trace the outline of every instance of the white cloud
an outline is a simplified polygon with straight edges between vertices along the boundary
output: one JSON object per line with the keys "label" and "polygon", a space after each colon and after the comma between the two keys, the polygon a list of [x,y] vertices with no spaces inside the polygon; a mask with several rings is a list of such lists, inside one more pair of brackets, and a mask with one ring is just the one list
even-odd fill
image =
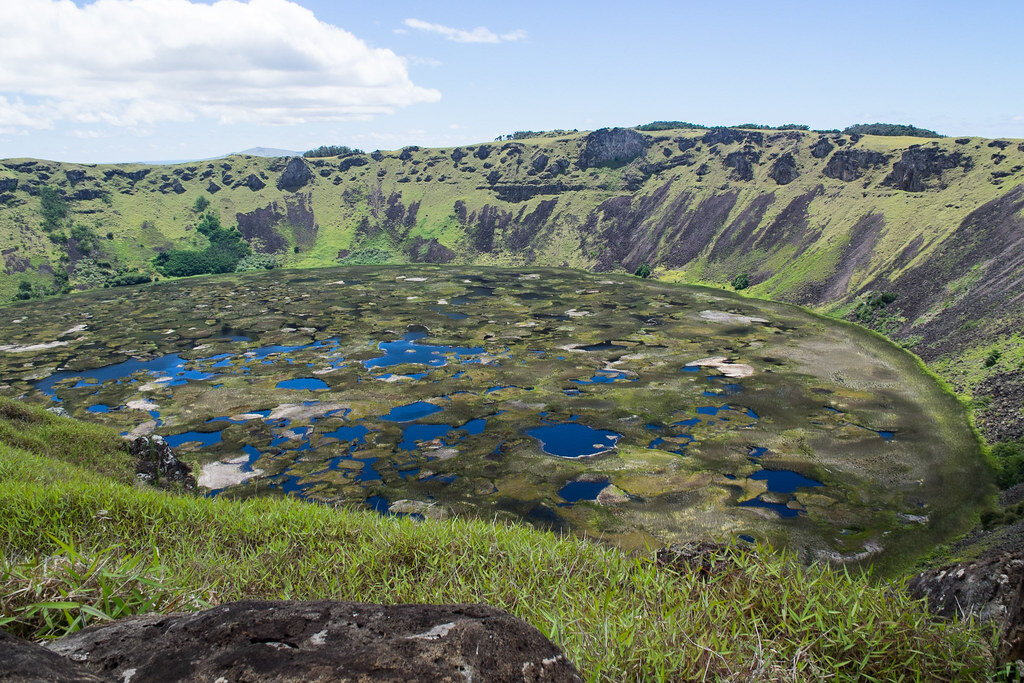
{"label": "white cloud", "polygon": [[417,86],[409,78],[405,61],[390,50],[372,48],[349,32],[317,20],[312,12],[288,0],[219,0],[209,5],[185,0],[97,0],[80,8],[69,0],[20,0],[5,7],[0,36],[4,56],[0,61],[0,126],[45,129],[59,122],[137,126],[166,121],[188,121],[205,116],[225,123],[292,124],[366,117],[393,112],[398,107],[441,99],[438,91]]}
{"label": "white cloud", "polygon": [[439,34],[448,40],[465,43],[494,43],[515,41],[526,38],[526,32],[522,30],[516,30],[501,34],[497,34],[482,26],[469,30],[458,29],[413,18],[408,18],[402,23],[410,28]]}
{"label": "white cloud", "polygon": [[431,67],[437,67],[442,65],[441,61],[435,58],[411,55],[406,57],[409,64],[426,66]]}

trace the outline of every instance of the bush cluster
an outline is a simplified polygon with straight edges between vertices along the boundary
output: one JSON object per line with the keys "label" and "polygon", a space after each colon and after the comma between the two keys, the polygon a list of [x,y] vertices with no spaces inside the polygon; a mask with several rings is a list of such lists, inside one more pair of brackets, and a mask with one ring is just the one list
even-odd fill
{"label": "bush cluster", "polygon": [[871,124],[857,124],[849,126],[843,129],[842,133],[849,135],[855,134],[860,135],[903,136],[934,138],[939,138],[944,136],[932,130],[924,129],[911,125],[880,123],[875,123]]}
{"label": "bush cluster", "polygon": [[281,266],[280,259],[277,255],[271,254],[267,254],[253,253],[241,259],[235,268],[235,272],[249,272],[275,269]]}
{"label": "bush cluster", "polygon": [[243,241],[241,233],[234,227],[224,229],[217,214],[211,212],[204,215],[197,226],[197,231],[208,238],[209,246],[201,250],[171,250],[157,255],[153,260],[154,265],[163,275],[179,277],[210,273],[223,273],[234,272],[240,261],[251,253],[249,246]]}
{"label": "bush cluster", "polygon": [[865,301],[861,301],[854,311],[854,317],[861,322],[871,322],[879,311],[886,309],[887,305],[893,302],[897,299],[897,294],[889,292],[872,293]]}
{"label": "bush cluster", "polygon": [[309,150],[303,153],[303,157],[310,158],[333,157],[344,157],[364,153],[362,150],[342,145],[323,145],[317,148]]}
{"label": "bush cluster", "polygon": [[708,128],[707,126],[681,121],[654,121],[649,123],[635,126],[635,129],[639,131],[657,131],[679,129],[694,129],[699,130]]}
{"label": "bush cluster", "polygon": [[43,231],[49,233],[62,229],[68,214],[68,206],[58,189],[52,186],[45,186],[40,189],[40,210],[43,220],[42,227]]}
{"label": "bush cluster", "polygon": [[991,453],[997,471],[996,482],[1001,489],[1007,489],[1024,480],[1024,440],[1003,442],[992,446]]}

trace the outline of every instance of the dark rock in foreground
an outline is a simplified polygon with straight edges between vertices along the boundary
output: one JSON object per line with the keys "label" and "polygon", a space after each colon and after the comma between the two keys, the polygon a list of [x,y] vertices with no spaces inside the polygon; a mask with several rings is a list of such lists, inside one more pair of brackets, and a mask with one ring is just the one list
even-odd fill
{"label": "dark rock in foreground", "polygon": [[47,681],[65,683],[87,683],[106,680],[80,669],[78,665],[72,661],[59,656],[42,646],[16,637],[0,630],[0,682],[25,681]]}
{"label": "dark rock in foreground", "polygon": [[918,574],[909,581],[908,590],[913,597],[926,599],[931,611],[942,617],[965,619],[972,616],[979,621],[995,625],[1000,631],[999,662],[1012,662],[1024,658],[1024,557],[1018,552],[1000,554],[976,561],[957,564]]}
{"label": "dark rock in foreground", "polygon": [[139,480],[161,487],[178,486],[187,490],[195,490],[196,480],[187,464],[182,462],[176,457],[167,441],[158,435],[137,437],[128,443],[129,452],[136,462],[136,475]]}
{"label": "dark rock in foreground", "polygon": [[407,605],[389,606],[333,601],[287,602],[245,601],[224,605],[196,614],[143,615],[80,631],[48,645],[49,649],[110,680],[153,681],[231,680],[266,681],[507,681],[552,682],[582,680],[573,665],[538,630],[500,610],[483,605]]}

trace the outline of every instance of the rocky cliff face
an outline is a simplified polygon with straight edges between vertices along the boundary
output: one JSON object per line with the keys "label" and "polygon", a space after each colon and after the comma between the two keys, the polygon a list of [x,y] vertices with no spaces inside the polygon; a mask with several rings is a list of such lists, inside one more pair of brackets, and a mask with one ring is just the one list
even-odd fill
{"label": "rocky cliff face", "polygon": [[[727,283],[741,273],[749,277],[751,293],[853,315],[911,346],[963,391],[981,390],[1003,375],[994,415],[1019,415],[1021,406],[1002,403],[1024,392],[1012,347],[1015,332],[1024,322],[1024,220],[1024,143],[1002,140],[893,138],[786,131],[718,128],[651,132],[621,129],[471,145],[445,150],[408,147],[400,151],[317,159],[240,157],[170,166],[90,166],[31,160],[0,161],[0,244],[4,244],[0,299],[11,300],[21,279],[41,291],[67,275],[73,287],[99,287],[119,268],[151,269],[152,255],[171,248],[202,247],[194,202],[203,197],[227,224],[233,219],[257,252],[273,254],[289,266],[418,261],[560,265],[595,270],[633,270],[642,262],[682,280]],[[42,232],[40,191],[52,185],[67,203],[66,223],[83,225],[97,236],[91,243]],[[1018,432],[999,419],[984,421],[989,437]],[[871,308],[867,298],[873,291],[897,295],[885,308]],[[983,368],[981,355],[1002,347],[1004,360]]]}

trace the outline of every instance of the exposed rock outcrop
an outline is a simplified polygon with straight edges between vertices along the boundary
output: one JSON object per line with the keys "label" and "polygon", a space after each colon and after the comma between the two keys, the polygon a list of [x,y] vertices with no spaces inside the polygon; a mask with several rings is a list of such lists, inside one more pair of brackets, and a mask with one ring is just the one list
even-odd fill
{"label": "exposed rock outcrop", "polygon": [[74,186],[86,179],[86,171],[79,169],[74,169],[70,170],[65,170],[65,175],[70,185]]}
{"label": "exposed rock outcrop", "polygon": [[581,677],[562,652],[533,627],[503,611],[484,605],[408,605],[386,606],[336,601],[286,602],[245,601],[224,605],[196,614],[142,615],[86,629],[47,645],[50,650],[79,663],[84,670],[135,683],[172,680],[377,681],[459,682],[468,681],[517,681],[542,682],[582,681]]}
{"label": "exposed rock outcrop", "polygon": [[266,187],[265,182],[254,174],[249,174],[245,179],[240,182],[238,186],[244,186],[255,192]]}
{"label": "exposed rock outcrop", "polygon": [[731,176],[734,180],[749,181],[753,179],[753,164],[759,163],[760,155],[755,152],[738,152],[729,153],[723,162],[726,167],[732,169]]}
{"label": "exposed rock outcrop", "polygon": [[861,177],[863,170],[878,166],[887,162],[887,155],[874,151],[849,149],[836,152],[829,160],[823,172],[828,177],[849,182]]}
{"label": "exposed rock outcrop", "polygon": [[821,159],[826,157],[831,153],[834,148],[833,144],[825,137],[820,137],[811,149],[811,153],[812,157]]}
{"label": "exposed rock outcrop", "polygon": [[1019,552],[1001,554],[976,561],[962,563],[918,574],[908,582],[908,590],[913,597],[926,599],[932,612],[947,618],[966,618],[971,616],[983,622],[994,624],[1000,632],[999,662],[1009,662],[1024,659],[1024,560]]}
{"label": "exposed rock outcrop", "polygon": [[103,190],[91,188],[83,188],[76,191],[71,197],[73,200],[92,200],[101,198],[104,194]]}
{"label": "exposed rock outcrop", "polygon": [[129,172],[119,168],[104,170],[104,175],[105,179],[109,180],[115,177],[120,177],[134,182],[138,182],[147,176],[153,169],[147,168]]}
{"label": "exposed rock outcrop", "polygon": [[185,193],[186,191],[180,180],[177,178],[164,183],[158,188],[161,193],[168,194],[172,192],[179,195]]}
{"label": "exposed rock outcrop", "polygon": [[277,183],[278,189],[290,192],[294,192],[305,186],[313,177],[313,174],[303,160],[298,157],[292,157],[288,162]]}
{"label": "exposed rock outcrop", "polygon": [[346,172],[353,168],[367,165],[371,162],[364,156],[360,155],[352,155],[342,159],[339,163],[338,170],[341,172]]}
{"label": "exposed rock outcrop", "polygon": [[893,165],[892,172],[883,180],[882,185],[893,186],[905,191],[914,192],[921,192],[926,189],[925,180],[941,174],[944,170],[962,166],[968,171],[971,164],[970,158],[963,155],[959,152],[948,154],[935,147],[926,147],[914,146],[904,151],[902,158]]}
{"label": "exposed rock outcrop", "polygon": [[732,144],[742,142],[747,142],[757,145],[762,145],[764,141],[764,137],[762,133],[758,131],[750,131],[725,127],[714,127],[706,131],[701,139],[703,143],[710,146],[717,144]]}
{"label": "exposed rock outcrop", "polygon": [[128,446],[129,452],[136,461],[136,476],[141,481],[166,488],[174,486],[193,491],[196,487],[196,481],[189,466],[178,459],[165,439],[158,435],[140,436],[130,441]]}
{"label": "exposed rock outcrop", "polygon": [[614,165],[628,163],[645,153],[650,143],[644,135],[632,129],[614,128],[605,128],[593,132],[585,136],[577,164],[583,169],[599,166]]}
{"label": "exposed rock outcrop", "polygon": [[778,185],[787,185],[799,176],[796,165],[795,159],[791,153],[786,153],[779,157],[773,164],[769,172],[769,177],[773,179]]}

